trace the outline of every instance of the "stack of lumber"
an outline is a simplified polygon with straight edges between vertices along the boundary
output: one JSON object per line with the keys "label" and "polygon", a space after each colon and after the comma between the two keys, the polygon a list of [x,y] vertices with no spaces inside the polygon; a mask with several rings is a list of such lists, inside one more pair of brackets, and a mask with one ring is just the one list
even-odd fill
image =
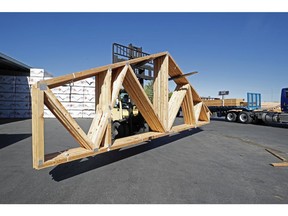
{"label": "stack of lumber", "polygon": [[[246,102],[244,102],[244,99],[239,99],[235,98],[237,99],[224,99],[224,106],[244,106],[242,105]],[[222,106],[223,104],[223,100],[219,99],[215,99],[213,100],[203,100],[203,101],[206,105],[207,106]]]}
{"label": "stack of lumber", "polygon": [[[48,80],[54,77],[43,69],[35,68],[31,68],[29,73],[18,75],[0,75],[0,118],[31,118],[31,86],[39,81]],[[88,78],[57,87],[51,90],[73,118],[93,118],[95,115],[95,78],[93,77]],[[45,106],[44,113],[44,118],[55,118],[51,111]]]}
{"label": "stack of lumber", "polygon": [[[95,79],[93,77],[64,85],[51,89],[57,98],[63,105],[69,113],[73,118],[93,118],[95,115]],[[55,118],[51,111],[45,106],[44,111],[44,118]],[[52,78],[48,78],[47,80]]]}
{"label": "stack of lumber", "polygon": [[38,81],[43,80],[45,76],[51,76],[50,74],[46,73],[43,69],[31,68],[30,73],[26,74],[25,73],[18,75],[0,75],[0,118],[31,118],[31,85]]}
{"label": "stack of lumber", "polygon": [[278,102],[262,102],[261,104],[261,108],[264,110],[272,111],[275,112],[281,112],[281,110],[280,103]]}

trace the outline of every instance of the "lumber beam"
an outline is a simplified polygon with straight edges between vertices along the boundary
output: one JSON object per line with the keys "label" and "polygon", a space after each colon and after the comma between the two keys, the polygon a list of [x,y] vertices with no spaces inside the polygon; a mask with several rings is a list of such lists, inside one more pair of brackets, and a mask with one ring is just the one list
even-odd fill
{"label": "lumber beam", "polygon": [[[105,72],[103,72],[95,75],[95,115],[93,119],[88,132],[87,135],[92,142],[93,144],[92,138],[93,134],[94,136],[93,140],[95,141],[95,132],[100,123],[103,113],[102,106],[103,102],[102,102],[103,100],[101,96],[102,85],[103,85],[105,77]],[[94,152],[98,150],[98,147],[95,147],[93,143]]]}
{"label": "lumber beam", "polygon": [[81,159],[86,157],[93,156],[107,151],[103,149],[101,151],[101,149],[97,152],[92,151],[81,147],[79,147],[75,148],[69,149],[59,152],[52,153],[45,155],[45,161],[43,165],[38,168],[41,169],[57,165],[73,161]]}
{"label": "lumber beam", "polygon": [[189,84],[185,84],[187,85],[180,86],[178,85],[175,90],[172,94],[172,95],[169,101],[169,116],[168,127],[169,131],[171,129],[176,117],[182,103],[184,98],[187,93],[189,89]]}
{"label": "lumber beam", "polygon": [[203,102],[198,102],[200,103],[194,104],[194,110],[195,114],[196,124],[198,123],[200,115]]}
{"label": "lumber beam", "polygon": [[69,149],[59,152],[52,153],[45,155],[45,163],[38,167],[38,169],[41,169],[61,164],[81,159],[82,158],[93,156],[112,150],[120,149],[125,147],[134,145],[140,143],[166,136],[172,135],[176,133],[194,128],[193,126],[184,124],[182,125],[174,126],[169,133],[152,132],[148,132],[127,137],[116,139],[111,148],[100,148],[99,151],[95,152],[94,151],[90,151],[81,147]]}
{"label": "lumber beam", "polygon": [[197,121],[196,120],[194,109],[194,105],[192,93],[191,89],[191,85],[189,85],[189,90],[187,91],[182,104],[182,110],[184,121],[184,123],[189,125],[193,125],[195,126]]}
{"label": "lumber beam", "polygon": [[38,169],[44,162],[44,110],[44,92],[40,90],[37,86],[38,85],[33,85],[32,88],[32,142],[33,162],[33,168]]}
{"label": "lumber beam", "polygon": [[148,132],[143,134],[122,138],[116,140],[111,148],[104,148],[106,147],[101,148],[96,152],[92,151],[88,151],[88,150],[81,147],[69,149],[59,152],[52,153],[45,155],[45,163],[38,167],[38,169],[41,169],[61,164],[81,159],[82,158],[94,156],[108,151],[113,150],[119,149],[124,147],[154,139],[159,138],[159,137],[168,135],[169,134],[154,132]]}
{"label": "lumber beam", "polygon": [[[111,114],[112,108],[111,100],[112,94],[111,96],[112,90],[111,82],[112,76],[112,69],[108,69],[107,74],[104,81],[105,89],[103,106],[104,108],[104,112],[107,113],[107,117],[106,124],[107,124],[106,129],[104,136],[104,147],[110,147],[112,143],[112,118]],[[105,117],[103,118],[105,119]]]}
{"label": "lumber beam", "polygon": [[[96,113],[89,130],[87,135],[91,140],[93,144],[94,151],[98,151],[103,141],[103,146],[107,146],[111,145],[111,125],[108,125],[108,122],[110,122],[111,114],[111,82],[112,70],[108,68],[108,70],[97,75],[96,80],[96,90],[95,94],[96,98]],[[106,138],[103,140],[104,133]]]}
{"label": "lumber beam", "polygon": [[111,106],[113,107],[115,103],[117,98],[118,98],[119,92],[121,88],[125,77],[129,66],[129,64],[126,64],[119,74],[118,75],[118,76],[113,79],[113,86],[112,93]]}
{"label": "lumber beam", "polygon": [[44,102],[47,107],[55,116],[62,124],[74,138],[80,145],[81,146],[86,149],[91,150],[93,145],[91,141],[86,135],[85,133],[78,124],[72,117],[62,104],[60,102],[57,98],[47,86],[44,92]]}
{"label": "lumber beam", "polygon": [[102,112],[102,105],[101,92],[102,86],[104,82],[105,76],[105,72],[101,72],[103,73],[100,73],[96,75],[95,76],[95,113],[96,113],[101,110]]}
{"label": "lumber beam", "polygon": [[288,167],[288,162],[280,162],[276,163],[272,163],[270,164],[274,167]]}
{"label": "lumber beam", "polygon": [[[283,157],[279,154],[280,152],[278,151],[276,152],[276,150],[274,150],[266,148],[265,150],[270,153],[274,156],[281,160],[282,162],[273,163],[269,164],[272,165],[274,167],[288,167],[288,161],[287,159]],[[279,152],[278,154],[277,152],[278,152]]]}
{"label": "lumber beam", "polygon": [[210,121],[210,111],[209,113],[208,109],[204,103],[202,103],[201,111],[199,117],[199,121]]}
{"label": "lumber beam", "polygon": [[186,130],[192,129],[196,127],[195,126],[186,124],[180,124],[182,125],[177,125],[172,127],[170,133],[175,133],[180,132]]}
{"label": "lumber beam", "polygon": [[196,92],[194,88],[190,85],[191,90],[194,104],[199,103],[197,102],[202,102],[202,100],[198,93]]}
{"label": "lumber beam", "polygon": [[287,159],[283,157],[280,155],[278,154],[280,153],[278,153],[274,150],[266,148],[265,150],[273,155],[279,159],[285,162],[286,161],[287,163]]}
{"label": "lumber beam", "polygon": [[99,73],[107,71],[110,67],[111,70],[119,68],[124,66],[128,63],[129,64],[136,64],[147,61],[150,61],[158,57],[167,55],[169,53],[165,52],[161,52],[163,53],[159,53],[146,56],[133,59],[126,61],[121,62],[107,65],[100,67],[90,69],[70,74],[57,77],[47,80],[40,81],[40,83],[45,84],[51,89],[68,83],[74,81],[74,82],[94,76],[98,74]]}
{"label": "lumber beam", "polygon": [[154,110],[159,118],[166,132],[169,128],[168,123],[168,77],[169,61],[169,57],[167,54],[166,56],[162,56],[155,59],[154,60],[154,73],[153,94],[153,102]]}
{"label": "lumber beam", "polygon": [[106,145],[111,144],[111,141],[109,141],[108,137],[107,140],[104,140],[103,139],[105,133],[108,125],[109,117],[108,118],[109,114],[108,112],[103,112],[100,118],[98,119],[97,117],[99,116],[94,116],[97,118],[96,121],[93,120],[90,128],[88,134],[88,136],[91,140],[93,144],[93,149],[94,151],[98,151],[99,149],[101,144],[105,145],[104,143],[104,141],[108,142],[107,143]]}
{"label": "lumber beam", "polygon": [[172,57],[172,56],[169,55],[169,76],[171,77],[175,77],[179,76],[180,78],[174,80],[174,82],[178,85],[184,85],[189,83],[188,79],[184,76],[180,76],[183,75],[184,75],[184,74],[180,68],[177,64]]}
{"label": "lumber beam", "polygon": [[166,135],[168,134],[156,132],[147,132],[145,133],[139,134],[126,137],[120,138],[115,140],[111,148],[111,150],[113,150],[126,147],[131,145],[147,141],[161,137]]}
{"label": "lumber beam", "polygon": [[142,87],[133,71],[133,70],[130,65],[129,68],[126,74],[125,78],[123,82],[123,85],[125,89],[128,93],[131,98],[136,105],[138,109],[147,123],[153,131],[162,132],[166,131],[160,120],[154,111],[153,106],[150,101],[148,97]]}

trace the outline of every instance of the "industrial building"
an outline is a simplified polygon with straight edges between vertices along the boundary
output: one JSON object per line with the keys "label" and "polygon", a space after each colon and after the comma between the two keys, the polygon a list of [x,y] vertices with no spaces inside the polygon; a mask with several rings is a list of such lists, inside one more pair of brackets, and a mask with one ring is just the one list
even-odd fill
{"label": "industrial building", "polygon": [[[0,52],[0,118],[31,118],[31,86],[38,81],[45,79],[49,79],[54,76],[43,69],[31,67]],[[62,102],[65,107],[74,118],[93,118],[95,114],[95,81],[92,77],[88,79],[82,80],[77,82],[73,82],[68,85],[58,87],[53,89],[53,93],[57,96],[58,100]],[[54,118],[54,115],[45,107],[44,116],[46,118]]]}

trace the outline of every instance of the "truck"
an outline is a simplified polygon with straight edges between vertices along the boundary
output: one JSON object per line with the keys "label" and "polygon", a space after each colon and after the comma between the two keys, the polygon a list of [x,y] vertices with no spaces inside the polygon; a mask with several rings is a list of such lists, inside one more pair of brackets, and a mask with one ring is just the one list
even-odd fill
{"label": "truck", "polygon": [[265,110],[260,109],[261,107],[261,94],[257,93],[247,93],[247,102],[246,106],[224,106],[211,106],[207,105],[212,114],[213,113],[216,113],[218,117],[225,116],[226,121],[231,122],[239,122],[245,124],[253,123],[257,124],[262,123],[281,123],[288,124],[288,88],[283,88],[281,91],[281,101],[280,103],[281,111]]}

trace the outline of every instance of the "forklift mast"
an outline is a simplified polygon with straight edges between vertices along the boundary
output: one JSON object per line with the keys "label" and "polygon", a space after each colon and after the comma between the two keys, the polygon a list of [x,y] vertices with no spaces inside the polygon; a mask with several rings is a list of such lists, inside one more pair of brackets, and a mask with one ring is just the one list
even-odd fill
{"label": "forklift mast", "polygon": [[[137,47],[131,44],[127,46],[122,45],[117,43],[113,43],[112,48],[112,63],[115,63],[129,60],[150,55],[149,53],[146,53],[142,51],[142,47]],[[151,61],[149,62],[145,62],[141,64],[135,65],[133,67],[134,72],[135,70],[135,74],[143,88],[144,84],[144,80],[153,80],[153,62]]]}

